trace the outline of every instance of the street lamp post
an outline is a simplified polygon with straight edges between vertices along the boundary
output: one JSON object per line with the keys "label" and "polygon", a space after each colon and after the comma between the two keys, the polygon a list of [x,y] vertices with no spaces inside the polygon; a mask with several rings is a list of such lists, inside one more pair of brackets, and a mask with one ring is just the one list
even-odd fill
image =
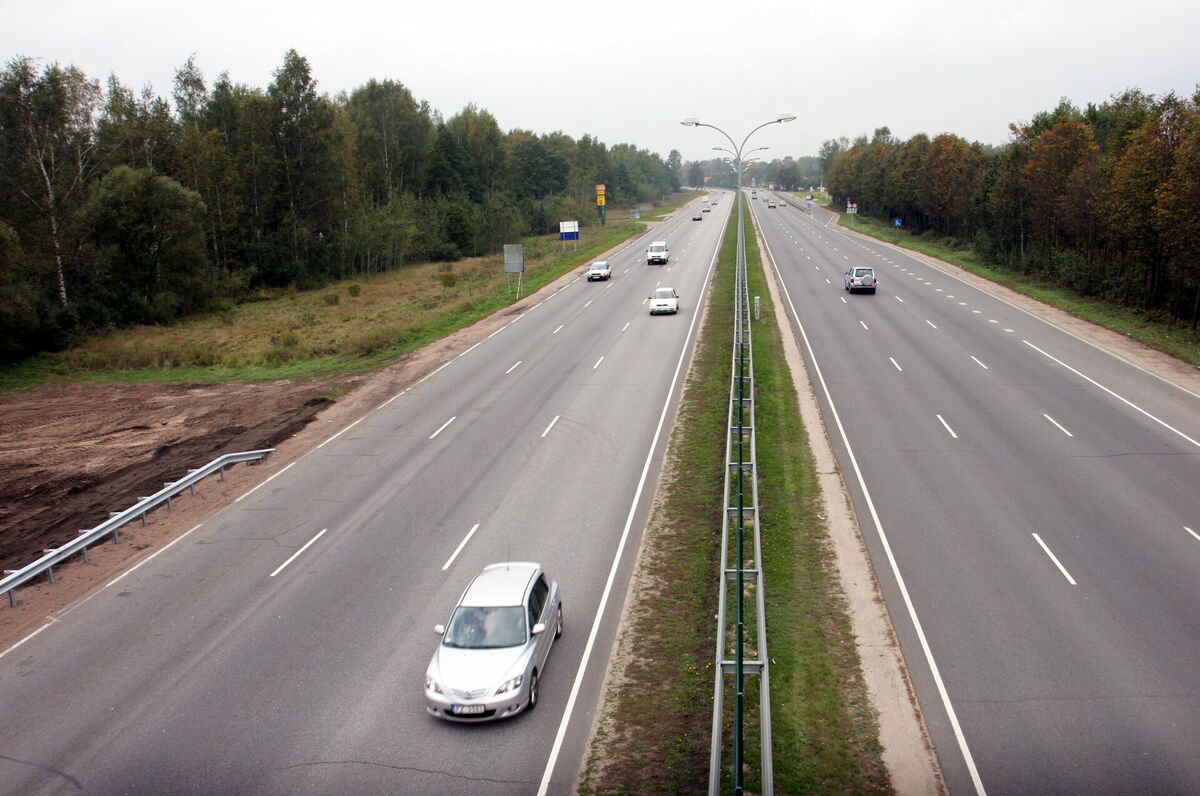
{"label": "street lamp post", "polygon": [[[737,552],[736,587],[735,697],[732,775],[735,794],[744,793],[742,768],[744,679],[743,663],[744,625],[744,461],[744,421],[745,399],[744,393],[746,352],[743,341],[738,337],[738,460],[735,469],[737,476],[737,518],[736,541]],[[701,122],[695,116],[681,120],[682,125],[694,127],[709,127],[724,135],[733,147],[733,151],[718,147],[713,148],[733,155],[736,174],[736,193],[738,209],[737,265],[739,273],[735,283],[744,285],[745,248],[743,219],[742,174],[746,162],[742,150],[753,133],[765,126],[795,120],[795,114],[781,113],[774,119],[759,125],[750,131],[739,145],[721,128]],[[765,792],[773,792],[770,783],[764,782]],[[762,562],[756,560],[755,565],[761,573]],[[710,792],[714,792],[715,782],[710,782]],[[719,639],[723,638],[723,627],[719,632]],[[719,718],[714,716],[714,729]],[[721,589],[725,588],[723,575]]]}

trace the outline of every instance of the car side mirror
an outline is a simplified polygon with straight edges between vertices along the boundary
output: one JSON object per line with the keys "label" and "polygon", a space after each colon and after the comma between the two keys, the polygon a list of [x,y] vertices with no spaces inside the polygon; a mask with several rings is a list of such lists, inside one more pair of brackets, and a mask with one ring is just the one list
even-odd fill
{"label": "car side mirror", "polygon": [[542,633],[547,629],[545,623],[538,623],[533,626],[531,633],[533,635],[538,635]]}
{"label": "car side mirror", "polygon": [[434,628],[434,632],[439,635],[444,635],[445,631],[445,626],[441,624],[435,624]]}

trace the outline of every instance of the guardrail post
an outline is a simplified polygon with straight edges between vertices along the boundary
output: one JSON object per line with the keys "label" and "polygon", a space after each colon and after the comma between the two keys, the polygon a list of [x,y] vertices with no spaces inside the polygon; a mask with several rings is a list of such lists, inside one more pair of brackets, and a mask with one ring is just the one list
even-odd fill
{"label": "guardrail post", "polygon": [[[82,550],[82,555],[85,563],[90,563],[88,551],[88,547],[85,546]],[[79,535],[90,533],[90,529],[83,529],[78,531]]]}
{"label": "guardrail post", "polygon": [[[53,566],[49,566],[46,571],[48,576],[49,583],[55,582]],[[43,549],[43,554],[50,554],[58,551],[57,549]]]}

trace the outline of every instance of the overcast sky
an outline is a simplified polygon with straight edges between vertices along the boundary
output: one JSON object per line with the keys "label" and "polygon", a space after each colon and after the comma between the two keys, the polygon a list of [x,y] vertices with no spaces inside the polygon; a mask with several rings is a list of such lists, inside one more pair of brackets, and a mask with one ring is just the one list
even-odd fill
{"label": "overcast sky", "polygon": [[786,111],[799,115],[796,121],[759,130],[748,146],[770,146],[767,157],[815,155],[824,139],[857,135],[885,125],[898,137],[948,132],[994,145],[1008,141],[1008,123],[1027,120],[1066,97],[1081,107],[1133,87],[1158,95],[1171,91],[1190,97],[1200,79],[1200,4],[1194,0],[1051,0],[1042,2],[978,0],[767,0],[749,3],[661,0],[590,2],[432,0],[263,2],[259,0],[55,0],[51,3],[0,0],[0,52],[5,62],[19,54],[75,66],[102,82],[111,72],[132,89],[150,83],[164,98],[171,95],[174,71],[193,53],[209,85],[225,70],[235,82],[266,88],[290,47],[308,59],[321,92],[351,90],[372,78],[397,80],[448,118],[471,102],[491,112],[502,128],[593,135],[608,144],[631,143],[666,156],[674,147],[687,159],[710,158],[712,146],[729,144],[714,130],[682,127],[678,120],[689,115],[724,129],[739,142],[753,127]]}

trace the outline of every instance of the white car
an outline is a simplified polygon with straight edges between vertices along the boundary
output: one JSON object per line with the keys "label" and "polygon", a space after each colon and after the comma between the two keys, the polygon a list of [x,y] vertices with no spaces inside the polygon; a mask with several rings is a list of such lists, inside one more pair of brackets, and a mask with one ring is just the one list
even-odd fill
{"label": "white car", "polygon": [[679,307],[679,296],[673,288],[667,287],[659,287],[649,298],[649,311],[651,315],[668,313],[677,314]]}
{"label": "white car", "polygon": [[611,273],[611,267],[607,261],[596,261],[590,264],[587,270],[587,281],[600,280],[606,280],[610,279]]}
{"label": "white car", "polygon": [[646,252],[647,265],[664,264],[668,263],[670,255],[668,244],[664,241],[660,240],[651,243]]}
{"label": "white car", "polygon": [[563,631],[562,603],[557,583],[546,575],[541,565],[533,562],[506,562],[489,565],[475,576],[464,592],[446,625],[433,628],[442,637],[426,671],[424,692],[428,714],[445,720],[476,722],[505,718],[536,707],[538,700],[538,682],[553,643]]}

